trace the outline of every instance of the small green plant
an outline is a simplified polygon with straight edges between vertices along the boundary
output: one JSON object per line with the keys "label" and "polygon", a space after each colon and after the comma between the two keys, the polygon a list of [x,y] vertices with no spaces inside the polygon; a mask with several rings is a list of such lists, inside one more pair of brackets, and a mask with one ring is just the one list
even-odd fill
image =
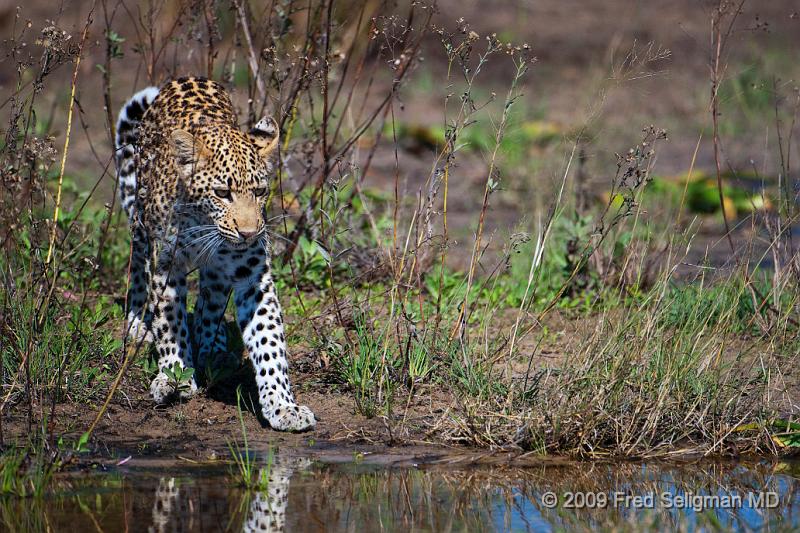
{"label": "small green plant", "polygon": [[137,364],[142,374],[142,383],[149,386],[152,380],[158,373],[159,369],[157,360],[153,357],[148,356],[140,358]]}
{"label": "small green plant", "polygon": [[106,33],[107,42],[109,47],[109,53],[112,58],[122,58],[124,55],[122,48],[122,44],[127,40],[122,37],[116,32],[112,30],[108,30]]}
{"label": "small green plant", "polygon": [[186,392],[190,390],[191,384],[191,380],[194,374],[194,368],[181,368],[179,364],[175,363],[172,367],[166,367],[162,370],[169,380],[168,382],[175,393]]}
{"label": "small green plant", "polygon": [[765,423],[755,422],[741,425],[735,428],[735,432],[759,433],[765,431],[769,434],[772,441],[779,449],[795,449],[800,448],[800,423],[794,421],[777,418],[766,421]]}
{"label": "small green plant", "polygon": [[303,236],[299,238],[294,258],[295,266],[293,271],[288,263],[283,263],[278,257],[274,267],[279,274],[277,278],[280,283],[296,281],[298,287],[306,289],[320,289],[329,286],[329,266],[331,259],[329,253],[318,241]]}
{"label": "small green plant", "polygon": [[356,312],[354,316],[356,340],[355,345],[339,357],[337,362],[339,376],[353,391],[357,410],[365,416],[372,417],[383,407],[388,407],[395,387],[394,376],[397,364],[394,352],[388,348],[384,334],[372,327],[365,312]]}
{"label": "small green plant", "polygon": [[431,360],[430,351],[423,343],[417,340],[411,342],[409,349],[408,360],[408,376],[412,383],[423,381],[429,377],[435,369],[435,365]]}
{"label": "small green plant", "polygon": [[58,449],[61,450],[70,449],[75,452],[80,453],[86,453],[90,451],[89,446],[90,432],[84,432],[77,441],[71,443],[71,444],[62,437],[59,437],[58,442]]}
{"label": "small green plant", "polygon": [[[450,375],[459,390],[465,394],[476,399],[491,397],[501,397],[508,394],[508,389],[505,383],[497,378],[493,373],[491,365],[485,361],[463,353],[454,352],[451,357]],[[464,347],[468,354],[472,351],[470,347]]]}

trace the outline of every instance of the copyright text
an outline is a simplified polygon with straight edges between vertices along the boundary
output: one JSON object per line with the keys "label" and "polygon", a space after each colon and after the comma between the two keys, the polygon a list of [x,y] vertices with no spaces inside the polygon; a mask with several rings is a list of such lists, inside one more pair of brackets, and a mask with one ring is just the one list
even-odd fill
{"label": "copyright text", "polygon": [[706,509],[737,509],[746,507],[766,509],[779,507],[779,495],[775,492],[754,492],[743,495],[737,494],[696,494],[691,492],[679,493],[670,492],[633,494],[621,491],[613,492],[568,492],[558,494],[551,492],[542,493],[540,501],[544,508],[591,509],[614,508],[647,509],[684,509],[700,512]]}

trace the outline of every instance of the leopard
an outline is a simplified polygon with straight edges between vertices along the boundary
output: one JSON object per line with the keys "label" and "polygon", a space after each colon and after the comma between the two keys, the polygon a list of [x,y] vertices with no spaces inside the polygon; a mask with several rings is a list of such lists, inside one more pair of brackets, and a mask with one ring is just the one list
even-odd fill
{"label": "leopard", "polygon": [[[296,403],[290,386],[286,338],[283,318],[273,274],[267,212],[268,193],[276,175],[276,157],[281,137],[276,120],[267,114],[249,128],[240,129],[230,94],[221,83],[201,77],[184,77],[138,91],[121,108],[116,125],[115,156],[120,204],[127,216],[131,237],[126,316],[126,338],[154,345],[158,370],[150,385],[150,394],[158,406],[187,399],[198,393],[198,372],[208,367],[215,355],[226,352],[228,344],[225,314],[232,295],[245,352],[254,369],[261,415],[270,427],[280,431],[306,431],[314,428],[317,420],[309,407]],[[197,272],[199,288],[192,315],[187,311],[188,275]],[[190,376],[187,382],[176,383],[175,375]]]}
{"label": "leopard", "polygon": [[[240,514],[241,532],[280,532],[291,529],[292,523],[287,528],[287,513],[289,506],[289,493],[297,476],[309,471],[314,463],[309,458],[286,456],[276,452],[271,458],[268,466],[257,469],[257,479],[264,481],[262,485],[248,491],[244,500],[240,502],[239,509],[244,510],[242,503],[247,502],[246,513]],[[223,518],[230,509],[229,503],[216,492],[222,487],[214,485],[201,485],[182,487],[178,478],[161,476],[155,491],[152,508],[152,524],[146,530],[150,532],[157,533],[173,531],[190,531],[198,529],[197,518],[209,516]],[[235,528],[236,521],[232,515],[227,522],[230,530]]]}

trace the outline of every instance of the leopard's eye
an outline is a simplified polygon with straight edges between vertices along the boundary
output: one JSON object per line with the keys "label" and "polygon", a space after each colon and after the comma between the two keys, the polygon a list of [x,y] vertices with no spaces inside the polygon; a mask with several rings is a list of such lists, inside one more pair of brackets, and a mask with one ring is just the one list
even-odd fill
{"label": "leopard's eye", "polygon": [[254,189],[253,193],[256,197],[260,197],[265,195],[267,190],[266,187],[261,187]]}
{"label": "leopard's eye", "polygon": [[231,198],[231,190],[229,189],[214,189],[214,193],[220,198],[230,200]]}

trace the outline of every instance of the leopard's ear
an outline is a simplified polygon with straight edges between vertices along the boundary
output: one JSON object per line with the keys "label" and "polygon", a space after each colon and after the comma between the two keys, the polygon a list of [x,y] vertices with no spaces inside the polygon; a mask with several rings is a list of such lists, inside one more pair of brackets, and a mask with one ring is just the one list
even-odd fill
{"label": "leopard's ear", "polygon": [[192,174],[197,168],[201,166],[203,160],[206,155],[206,149],[200,140],[187,131],[182,129],[174,129],[171,134],[171,142],[176,163],[183,174],[188,176]]}
{"label": "leopard's ear", "polygon": [[265,116],[255,124],[255,126],[249,131],[249,136],[253,143],[257,146],[259,154],[266,159],[270,157],[277,147],[279,142],[279,128],[277,122],[271,117]]}

